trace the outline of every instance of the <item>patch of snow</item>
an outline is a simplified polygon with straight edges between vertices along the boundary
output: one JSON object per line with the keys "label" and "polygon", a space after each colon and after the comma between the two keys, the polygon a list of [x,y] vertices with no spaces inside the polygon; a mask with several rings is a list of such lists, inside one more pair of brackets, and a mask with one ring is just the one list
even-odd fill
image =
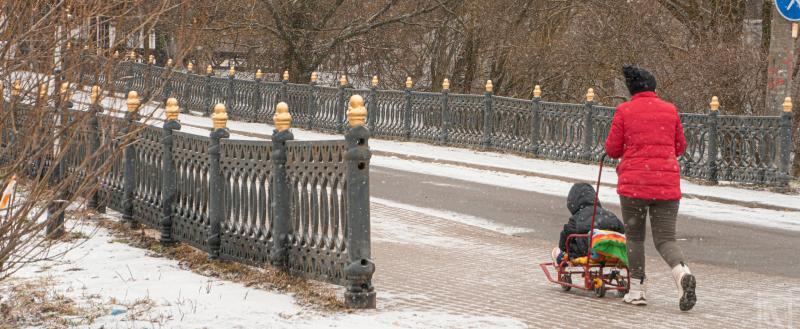
{"label": "patch of snow", "polygon": [[[72,245],[59,245],[56,249],[72,249],[62,258],[28,266],[15,274],[14,279],[49,277],[57,280],[55,291],[84,305],[95,305],[99,302],[107,306],[108,314],[97,318],[91,327],[114,328],[118,327],[213,328],[327,328],[331,327],[364,328],[526,328],[522,322],[512,318],[456,315],[434,311],[390,310],[379,304],[379,310],[367,310],[350,313],[327,313],[315,311],[298,305],[291,295],[249,288],[241,284],[207,277],[181,269],[177,261],[147,256],[147,251],[116,242],[106,229],[100,228],[94,231],[85,225],[77,228],[93,235],[88,239]],[[143,300],[151,300],[154,306],[136,321],[127,319],[126,304]],[[383,296],[380,301],[386,301],[388,296]]]}

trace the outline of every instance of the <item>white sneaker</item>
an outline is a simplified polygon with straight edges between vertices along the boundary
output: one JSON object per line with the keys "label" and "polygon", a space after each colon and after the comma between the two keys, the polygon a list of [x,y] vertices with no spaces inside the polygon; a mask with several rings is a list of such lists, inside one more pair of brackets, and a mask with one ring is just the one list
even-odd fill
{"label": "white sneaker", "polygon": [[551,258],[554,265],[557,266],[558,264],[557,259],[561,252],[560,248],[556,247],[552,249],[551,254]]}
{"label": "white sneaker", "polygon": [[623,299],[625,303],[636,305],[647,305],[646,294],[647,279],[636,279],[632,278],[629,290],[625,295]]}
{"label": "white sneaker", "polygon": [[696,296],[695,292],[696,284],[696,278],[690,273],[689,267],[682,263],[672,268],[672,275],[677,287],[680,299],[679,302],[679,306],[682,311],[688,311],[692,309],[696,302]]}

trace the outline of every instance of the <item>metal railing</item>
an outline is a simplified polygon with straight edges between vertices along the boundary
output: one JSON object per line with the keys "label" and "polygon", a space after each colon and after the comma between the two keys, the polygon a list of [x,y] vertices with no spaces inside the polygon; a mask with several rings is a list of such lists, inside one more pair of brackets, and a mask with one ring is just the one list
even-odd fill
{"label": "metal railing", "polygon": [[[283,124],[273,132],[272,141],[231,140],[226,127],[227,117],[224,105],[218,103],[212,117],[214,128],[207,137],[181,132],[177,101],[173,99],[166,104],[167,119],[161,128],[139,121],[139,98],[132,93],[128,96],[128,110],[123,118],[100,107],[95,88],[89,110],[74,110],[72,102],[60,102],[43,113],[68,113],[67,122],[74,122],[70,143],[57,153],[64,156],[57,166],[82,181],[96,174],[97,193],[89,197],[88,206],[97,209],[111,208],[121,213],[124,222],[133,225],[139,223],[160,231],[162,243],[184,242],[207,252],[209,257],[236,261],[258,266],[268,264],[282,268],[294,275],[346,286],[345,305],[354,308],[375,308],[375,293],[371,282],[375,267],[371,259],[369,196],[369,131],[358,118],[351,119],[345,131],[345,138],[327,141],[295,141],[289,127],[291,120],[286,107],[282,106]],[[2,102],[3,120],[0,143],[0,159],[5,162],[24,161],[25,152],[14,152],[18,146],[37,141],[23,141],[32,129],[55,131],[52,127],[24,119],[33,107],[15,94]],[[31,163],[26,167],[50,166],[58,156],[54,153],[46,163]],[[354,100],[352,113],[363,109],[363,101]],[[12,118],[17,119],[16,125],[6,124]],[[101,163],[110,166],[105,170],[100,170]],[[32,176],[39,170],[27,170]]]}
{"label": "metal railing", "polygon": [[[212,103],[226,103],[233,119],[272,124],[273,105],[281,101],[289,103],[299,127],[330,132],[342,132],[345,126],[345,110],[347,99],[355,93],[365,98],[369,114],[367,125],[374,136],[490,150],[507,151],[542,158],[582,162],[597,161],[604,152],[604,144],[615,108],[594,104],[591,89],[584,104],[572,104],[543,101],[537,92],[532,100],[495,96],[489,87],[483,95],[453,94],[445,87],[441,93],[413,91],[409,78],[406,90],[379,90],[375,78],[371,89],[350,89],[344,78],[338,87],[322,86],[313,81],[308,84],[288,83],[288,73],[281,82],[264,82],[257,73],[255,80],[236,80],[234,71],[227,77],[217,77],[210,69],[206,75],[145,64],[124,61],[116,63],[114,71],[118,78],[111,78],[117,88],[143,90],[159,93],[156,98],[176,97],[186,106],[186,110],[208,114]],[[679,157],[682,175],[714,182],[727,181],[785,187],[791,179],[790,171],[793,158],[792,124],[793,114],[790,107],[780,116],[757,117],[720,115],[718,109],[712,105],[708,114],[681,113],[687,144],[686,153]],[[87,76],[85,83],[104,82]]]}

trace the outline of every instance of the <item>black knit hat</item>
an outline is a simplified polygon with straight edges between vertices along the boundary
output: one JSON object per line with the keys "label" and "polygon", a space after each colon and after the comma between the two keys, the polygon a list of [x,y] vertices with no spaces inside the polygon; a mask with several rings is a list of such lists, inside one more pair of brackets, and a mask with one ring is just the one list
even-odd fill
{"label": "black knit hat", "polygon": [[622,71],[625,78],[626,85],[631,95],[632,96],[641,92],[652,91],[656,91],[656,79],[651,73],[644,69],[630,65],[623,65]]}

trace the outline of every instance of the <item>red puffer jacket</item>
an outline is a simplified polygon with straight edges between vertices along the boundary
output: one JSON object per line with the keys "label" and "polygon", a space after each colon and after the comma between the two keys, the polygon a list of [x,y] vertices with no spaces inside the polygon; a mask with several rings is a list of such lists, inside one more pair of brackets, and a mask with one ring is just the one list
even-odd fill
{"label": "red puffer jacket", "polygon": [[615,111],[610,132],[605,145],[607,155],[613,158],[623,158],[617,168],[618,178],[618,194],[629,198],[667,200],[677,200],[681,199],[680,180],[680,168],[676,158],[684,153],[686,144],[680,117],[674,105],[660,99],[654,91],[636,93],[630,101],[620,104]]}

